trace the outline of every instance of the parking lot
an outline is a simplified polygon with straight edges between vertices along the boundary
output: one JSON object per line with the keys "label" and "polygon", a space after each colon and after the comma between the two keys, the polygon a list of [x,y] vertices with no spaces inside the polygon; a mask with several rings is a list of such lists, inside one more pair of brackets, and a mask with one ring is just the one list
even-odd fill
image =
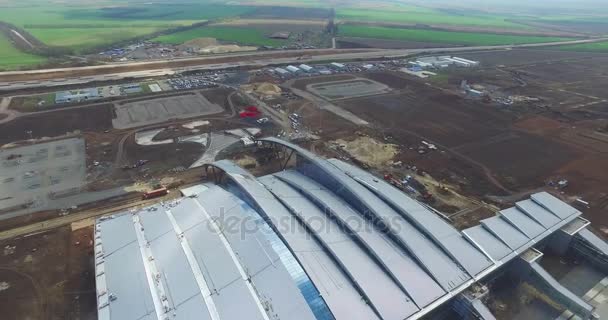
{"label": "parking lot", "polygon": [[112,122],[115,129],[126,129],[168,121],[172,119],[183,119],[193,117],[219,113],[224,110],[221,106],[212,103],[200,93],[189,93],[179,96],[175,96],[163,98],[139,100],[132,102],[122,103],[115,106],[116,117]]}
{"label": "parking lot", "polygon": [[193,76],[180,78],[176,78],[167,80],[168,84],[171,85],[174,90],[185,90],[199,88],[212,88],[218,86],[212,82],[218,80],[222,77],[213,75],[207,76]]}
{"label": "parking lot", "polygon": [[384,94],[390,92],[391,90],[388,86],[368,79],[362,79],[358,78],[353,80],[346,80],[318,83],[310,84],[306,87],[309,92],[329,100],[333,100],[367,96],[378,94]]}
{"label": "parking lot", "polygon": [[81,136],[64,139],[56,140],[36,144],[17,147],[0,149],[0,220],[4,211],[12,211],[28,204],[35,206],[45,202],[49,199],[58,198],[79,190],[84,185],[86,165],[85,160],[85,141]]}

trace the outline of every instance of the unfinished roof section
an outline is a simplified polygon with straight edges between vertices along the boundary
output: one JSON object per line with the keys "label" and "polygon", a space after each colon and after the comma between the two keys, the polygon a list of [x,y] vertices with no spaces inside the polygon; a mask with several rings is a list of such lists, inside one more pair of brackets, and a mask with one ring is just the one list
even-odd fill
{"label": "unfinished roof section", "polygon": [[511,257],[518,255],[546,237],[553,232],[574,220],[582,213],[546,192],[533,194],[529,200],[519,201],[515,207],[503,210],[497,216],[482,220],[481,225],[470,228],[463,231],[468,237],[497,262],[505,262]]}

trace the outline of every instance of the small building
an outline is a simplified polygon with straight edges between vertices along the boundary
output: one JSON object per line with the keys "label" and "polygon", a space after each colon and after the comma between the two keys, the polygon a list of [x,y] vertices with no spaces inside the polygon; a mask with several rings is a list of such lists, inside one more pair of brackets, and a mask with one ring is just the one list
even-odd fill
{"label": "small building", "polygon": [[64,91],[56,93],[55,102],[56,104],[64,103],[77,102],[97,99],[100,98],[99,92],[97,88],[87,88],[85,89],[81,89],[68,91]]}
{"label": "small building", "polygon": [[469,63],[455,59],[451,58],[446,58],[447,61],[449,61],[453,62],[456,66],[465,67],[470,67],[471,65]]}
{"label": "small building", "polygon": [[270,35],[269,38],[276,39],[284,39],[284,40],[289,38],[290,36],[290,32],[284,31],[280,31],[282,32],[276,32]]}
{"label": "small building", "polygon": [[297,73],[301,71],[299,68],[292,65],[290,65],[286,67],[286,71],[287,69],[288,71],[293,73]]}
{"label": "small building", "polygon": [[299,68],[304,71],[306,72],[310,72],[314,70],[314,68],[305,64],[301,64],[300,66],[299,64]]}
{"label": "small building", "polygon": [[134,84],[129,84],[121,86],[121,89],[124,94],[130,94],[141,93],[143,90],[140,85],[141,84],[136,83]]}
{"label": "small building", "polygon": [[340,63],[333,62],[329,65],[333,68],[336,69],[344,69],[345,67],[345,65]]}
{"label": "small building", "polygon": [[474,61],[462,58],[456,57],[452,57],[453,60],[460,61],[466,63],[470,66],[473,67],[479,66],[480,63],[478,61]]}
{"label": "small building", "polygon": [[274,71],[281,76],[285,76],[285,75],[289,74],[289,71],[286,70],[282,68],[275,68]]}
{"label": "small building", "polygon": [[480,98],[484,96],[485,95],[484,92],[478,90],[472,89],[470,89],[466,91],[469,96],[476,98]]}
{"label": "small building", "polygon": [[409,62],[409,64],[423,68],[428,68],[433,66],[433,64],[427,62],[421,61],[412,61],[414,62]]}

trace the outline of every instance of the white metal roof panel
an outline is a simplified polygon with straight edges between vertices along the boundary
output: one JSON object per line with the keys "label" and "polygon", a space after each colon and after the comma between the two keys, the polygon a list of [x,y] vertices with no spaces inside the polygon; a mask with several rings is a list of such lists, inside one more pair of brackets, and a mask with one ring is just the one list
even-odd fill
{"label": "white metal roof panel", "polygon": [[499,238],[513,250],[516,250],[522,246],[530,240],[525,236],[525,235],[505,221],[500,217],[490,217],[492,218],[485,219],[481,221],[481,224],[489,230],[494,235]]}
{"label": "white metal roof panel", "polygon": [[307,192],[320,201],[344,224],[351,226],[350,230],[374,252],[376,258],[384,264],[419,307],[424,307],[446,293],[425,271],[400,248],[392,243],[381,231],[367,221],[345,202],[316,182],[305,176],[295,171],[284,171],[275,175],[292,183],[292,187],[301,186],[300,192]]}
{"label": "white metal roof panel", "polygon": [[130,214],[123,214],[115,216],[114,218],[102,221],[99,226],[102,236],[103,251],[106,256],[117,250],[132,242],[136,242],[137,240],[134,230],[133,222]]}
{"label": "white metal roof panel", "polygon": [[[220,239],[213,232],[207,222],[205,222],[191,228],[184,232],[186,238],[202,270],[201,270],[211,291],[215,290],[220,291],[231,283],[241,279],[238,271],[231,258],[224,248]],[[176,220],[181,228],[181,224],[176,216]]]}
{"label": "white metal roof panel", "polygon": [[184,232],[202,223],[203,224],[207,225],[205,217],[200,213],[200,209],[192,199],[183,199],[179,204],[179,206],[175,207],[171,211],[177,222],[181,230]]}
{"label": "white metal roof panel", "polygon": [[394,210],[385,202],[379,198],[369,190],[349,177],[336,167],[328,163],[320,163],[330,176],[337,178],[341,185],[348,189],[347,192],[352,192],[353,196],[361,200],[364,204],[375,216],[386,224],[390,228],[389,232],[395,236],[434,278],[444,289],[451,290],[470,279],[466,272],[459,267],[454,261],[429,238],[424,235],[415,227]]}
{"label": "white metal roof panel", "polygon": [[141,218],[140,221],[144,228],[144,232],[147,240],[152,241],[160,236],[169,232],[174,232],[171,224],[167,217],[167,216],[163,207],[159,205],[155,205],[155,206],[145,209],[139,212]]}
{"label": "white metal roof panel", "polygon": [[560,218],[560,219],[564,219],[570,216],[579,212],[578,210],[572,207],[550,194],[546,192],[542,192],[531,195],[530,199],[537,203]]}
{"label": "white metal roof panel", "polygon": [[[150,246],[157,266],[161,275],[161,279],[168,290],[168,297],[171,304],[179,311],[179,306],[187,300],[191,298],[195,299],[199,303],[204,306],[205,304],[198,287],[190,266],[175,233],[171,232],[163,235],[150,242]],[[140,214],[140,217],[145,218],[146,214]],[[193,298],[196,294],[198,296]],[[204,311],[208,314],[208,311]]]}
{"label": "white metal roof panel", "polygon": [[260,313],[252,299],[244,281],[234,281],[220,291],[218,295],[213,295],[216,306],[221,319],[239,320],[244,319],[252,319],[259,320],[263,319]]}
{"label": "white metal roof panel", "polygon": [[222,219],[227,222],[223,232],[249,276],[264,306],[282,319],[314,319],[314,316],[300,292],[266,237],[261,231],[253,217],[257,216],[254,210],[246,203],[222,188],[214,187],[199,195],[205,199],[214,199],[214,201],[200,201],[210,216],[221,224]]}
{"label": "white metal roof panel", "polygon": [[464,230],[464,232],[468,235],[491,256],[494,260],[499,261],[506,256],[512,252],[512,251],[508,246],[482,226],[480,225]]}
{"label": "white metal roof panel", "polygon": [[407,247],[409,252],[418,260],[444,289],[451,290],[468,281],[470,277],[460,266],[433,242],[391,208],[387,203],[358,182],[349,177],[345,172],[334,165],[303,149],[298,146],[273,137],[260,140],[280,144],[294,150],[301,156],[308,160],[314,167],[299,166],[299,170],[306,175],[314,175],[327,179],[333,179],[339,188],[342,197],[350,197],[349,201],[355,201],[364,206],[366,210],[389,227],[389,232],[397,238],[401,245]]}
{"label": "white metal roof panel", "polygon": [[470,274],[475,275],[490,267],[491,263],[482,252],[478,250],[470,243],[455,229],[435,214],[413,199],[384,181],[375,177],[369,173],[356,167],[336,159],[330,159],[328,161],[363,182],[368,186],[377,190],[376,194],[384,200],[388,202],[410,221],[414,223],[418,229],[422,230],[425,234],[434,239],[438,245],[448,252],[448,254],[464,267]]}
{"label": "white metal roof panel", "polygon": [[228,192],[220,188],[214,188],[204,193],[204,197],[208,199],[215,199],[212,201],[200,201],[201,205],[204,206],[210,216],[216,218],[216,222],[222,225],[224,234],[227,238],[232,248],[238,255],[239,259],[246,268],[249,275],[254,275],[269,266],[278,261],[278,257],[274,252],[262,234],[257,233],[257,227],[254,221],[246,219],[246,215],[241,211],[252,210],[243,202],[238,200]]}
{"label": "white metal roof panel", "polygon": [[[359,320],[378,319],[378,317],[364,301],[351,282],[337,266],[334,261],[306,229],[299,223],[294,223],[290,229],[277,228],[281,236],[286,242],[321,293],[336,319],[355,319]],[[274,221],[290,221],[292,215],[282,206],[279,210],[268,211],[269,217]],[[260,178],[260,181],[271,190],[281,187],[279,180],[270,176]],[[267,195],[273,196],[269,191]]]}
{"label": "white metal roof panel", "polygon": [[[193,199],[188,198],[181,200],[181,204],[171,209],[177,223],[183,232],[198,263],[209,289],[213,292],[212,298],[222,319],[263,319],[253,297],[247,288],[235,264],[220,239],[206,219],[195,218],[191,215],[202,216],[200,209],[194,210],[189,210],[196,207]],[[234,308],[234,301],[238,302],[238,308]],[[184,228],[189,225],[189,229]]]}
{"label": "white metal roof panel", "polygon": [[596,248],[606,254],[608,253],[608,243],[602,239],[586,228],[581,230],[580,230],[578,234],[576,236],[580,237],[591,244]]}
{"label": "white metal roof panel", "polygon": [[181,192],[183,196],[188,197],[195,196],[209,188],[210,187],[204,184],[198,184],[196,185],[180,189],[180,193]]}
{"label": "white metal roof panel", "polygon": [[294,210],[292,213],[299,216],[313,231],[318,240],[324,245],[346,270],[367,296],[371,304],[384,319],[404,319],[419,310],[405,293],[401,290],[373,259],[369,256],[332,220],[328,217],[315,205],[294,189],[283,182],[275,184],[273,193],[284,201]]}
{"label": "white metal roof panel", "polygon": [[531,218],[536,221],[544,227],[548,229],[549,228],[560,222],[560,218],[551,213],[535,202],[529,199],[516,202],[516,207],[520,210],[525,213]]}
{"label": "white metal roof panel", "polygon": [[547,229],[516,208],[513,207],[500,211],[500,213],[503,217],[505,219],[523,233],[529,238],[535,238]]}
{"label": "white metal roof panel", "polygon": [[[135,241],[117,250],[112,254],[105,258],[106,280],[108,292],[116,296],[116,300],[110,302],[110,312],[112,320],[120,320],[139,319],[149,314],[155,314],[155,310],[138,243]],[[106,238],[110,238],[114,236],[114,231],[107,230],[109,232],[102,237]],[[131,233],[134,233],[134,227],[131,222]],[[124,215],[130,219],[131,215]]]}
{"label": "white metal roof panel", "polygon": [[179,305],[175,311],[176,315],[175,320],[190,320],[194,319],[201,320],[211,320],[209,313],[204,304],[204,303],[199,302],[203,300],[199,294],[190,298],[190,299],[185,301],[180,305]]}

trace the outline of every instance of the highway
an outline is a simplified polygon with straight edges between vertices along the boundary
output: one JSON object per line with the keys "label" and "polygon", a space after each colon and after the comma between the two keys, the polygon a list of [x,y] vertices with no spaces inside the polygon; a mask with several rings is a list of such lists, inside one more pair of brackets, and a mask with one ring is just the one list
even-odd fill
{"label": "highway", "polygon": [[193,70],[220,70],[237,67],[250,68],[259,68],[270,65],[312,63],[331,60],[331,61],[366,60],[400,58],[418,54],[430,54],[472,51],[500,50],[518,48],[529,48],[608,41],[608,37],[590,39],[545,43],[510,45],[414,49],[327,49],[305,50],[264,51],[215,55],[201,57],[166,60],[156,60],[133,62],[125,62],[93,66],[22,71],[0,72],[0,92],[23,89],[82,84],[97,81],[121,80],[127,78],[144,78],[167,75]]}

